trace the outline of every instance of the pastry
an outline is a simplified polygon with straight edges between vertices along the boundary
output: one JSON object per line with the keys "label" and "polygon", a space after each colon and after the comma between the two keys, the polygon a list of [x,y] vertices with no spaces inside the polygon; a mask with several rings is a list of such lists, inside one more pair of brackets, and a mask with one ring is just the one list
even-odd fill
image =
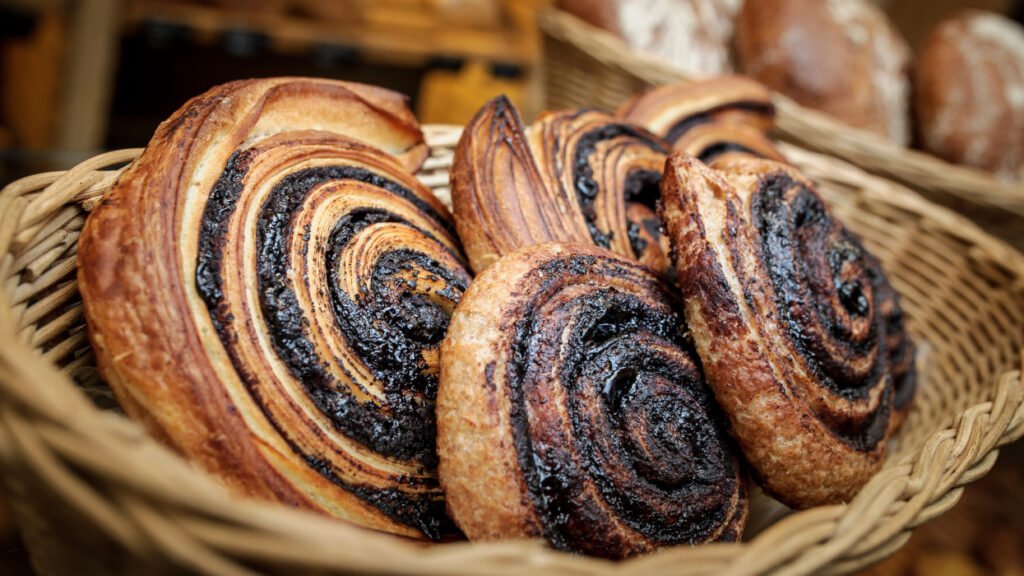
{"label": "pastry", "polygon": [[556,6],[591,24],[608,31],[621,38],[632,48],[657,57],[683,72],[709,76],[730,72],[733,68],[730,57],[730,47],[733,35],[735,15],[743,0],[558,0]]}
{"label": "pastry", "polygon": [[314,510],[375,529],[418,538],[439,538],[453,531],[436,477],[434,399],[437,384],[438,350],[450,313],[470,281],[448,212],[408,171],[418,167],[426,151],[420,130],[401,96],[382,89],[327,80],[288,78],[236,82],[218,87],[192,100],[161,125],[140,158],[121,177],[87,221],[79,245],[79,279],[90,336],[101,371],[125,411],[182,454],[211,472],[237,494]]}
{"label": "pastry", "polygon": [[737,540],[747,514],[746,489],[735,451],[683,333],[677,302],[667,287],[638,264],[594,246],[550,243],[528,247],[500,259],[474,280],[455,312],[442,348],[441,380],[437,399],[439,472],[452,518],[471,540],[543,538],[559,549],[612,558],[622,558],[674,544]]}
{"label": "pastry", "polygon": [[905,145],[909,142],[909,71],[910,51],[904,40],[879,7],[869,0],[759,0],[744,3],[737,17],[737,51],[741,72],[790,97],[802,105],[822,111],[850,125],[877,133],[898,144]]}
{"label": "pastry", "polygon": [[[886,341],[884,345],[889,354],[886,359],[892,378],[893,389],[892,393],[893,403],[889,426],[889,434],[895,433],[909,414],[916,389],[917,375],[915,363],[915,347],[905,327],[903,314],[898,295],[889,282],[884,273],[876,273],[872,275],[878,310],[886,327],[885,334]],[[869,269],[881,271],[881,265],[873,255],[865,251]]]}
{"label": "pastry", "polygon": [[949,161],[987,170],[1008,181],[1024,181],[1024,27],[998,14],[979,11],[967,11],[940,23],[930,34],[920,49],[915,72],[915,107],[922,145],[927,150]]}
{"label": "pastry", "polygon": [[881,466],[888,439],[895,429],[894,410],[898,420],[907,409],[914,390],[913,347],[903,328],[898,301],[876,260],[864,249],[859,238],[835,220],[809,180],[785,164],[747,158],[716,162],[710,167],[679,152],[669,159],[662,187],[662,214],[673,247],[688,323],[708,381],[754,474],[766,491],[791,507],[801,508],[848,501]]}
{"label": "pastry", "polygon": [[668,273],[667,243],[663,243],[655,210],[667,145],[647,131],[595,110],[563,111],[544,114],[526,132],[514,106],[502,96],[488,102],[468,124],[456,148],[451,172],[452,202],[459,236],[474,270],[479,273],[503,255],[529,245],[551,241],[590,243],[638,260],[660,275]]}
{"label": "pastry", "polygon": [[786,160],[766,135],[774,125],[774,109],[771,92],[755,81],[739,76],[723,76],[708,80],[677,83],[656,87],[632,97],[620,106],[615,114],[626,121],[643,127],[666,140],[675,150],[685,152],[707,163],[717,158],[745,154],[778,161]]}

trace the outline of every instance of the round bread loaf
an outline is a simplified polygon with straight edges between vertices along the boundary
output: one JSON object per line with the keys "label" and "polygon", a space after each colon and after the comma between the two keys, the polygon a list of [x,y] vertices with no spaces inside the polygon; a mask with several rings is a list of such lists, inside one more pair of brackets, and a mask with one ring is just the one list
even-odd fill
{"label": "round bread loaf", "polygon": [[805,106],[825,112],[850,125],[878,133],[897,143],[906,144],[909,139],[909,48],[881,10],[868,0],[760,0],[745,3],[737,18],[736,29],[738,62],[742,71]]}
{"label": "round bread loaf", "polygon": [[950,161],[985,169],[1006,180],[1024,180],[1024,28],[997,14],[979,11],[966,11],[942,22],[931,33],[921,47],[915,77],[915,106],[922,145],[931,152]]}
{"label": "round bread loaf", "polygon": [[712,75],[726,73],[733,70],[730,58],[730,45],[733,37],[735,16],[743,0],[558,0],[558,7],[594,25],[618,35],[633,48],[661,58],[680,70],[695,74]]}

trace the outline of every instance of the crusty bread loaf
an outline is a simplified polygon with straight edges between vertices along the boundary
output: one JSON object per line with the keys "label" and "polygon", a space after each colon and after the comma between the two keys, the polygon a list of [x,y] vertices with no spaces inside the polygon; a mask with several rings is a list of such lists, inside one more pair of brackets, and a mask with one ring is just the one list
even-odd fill
{"label": "crusty bread loaf", "polygon": [[770,87],[789,96],[802,105],[823,111],[850,125],[873,131],[901,144],[909,142],[909,48],[881,10],[868,0],[760,0],[745,3],[739,13],[736,25],[737,51],[740,69]]}
{"label": "crusty bread loaf", "polygon": [[733,35],[734,17],[743,0],[558,0],[558,7],[579,17],[587,22],[620,36],[632,47],[659,57],[682,71],[702,75],[722,74],[733,70],[730,57],[730,47]]}
{"label": "crusty bread loaf", "polygon": [[929,151],[947,160],[989,170],[1005,180],[1024,180],[1024,28],[997,14],[979,11],[967,11],[944,21],[935,28],[921,47],[915,75],[915,111],[918,119],[921,144]]}

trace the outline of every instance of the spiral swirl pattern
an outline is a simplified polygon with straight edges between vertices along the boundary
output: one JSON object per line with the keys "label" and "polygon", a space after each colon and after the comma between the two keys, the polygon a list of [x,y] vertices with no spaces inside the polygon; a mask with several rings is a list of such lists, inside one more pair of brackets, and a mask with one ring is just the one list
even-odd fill
{"label": "spiral swirl pattern", "polygon": [[781,164],[751,159],[715,162],[713,171],[683,154],[672,156],[664,185],[664,216],[674,244],[687,313],[708,380],[732,422],[734,433],[764,486],[788,505],[807,506],[844,500],[852,496],[881,464],[894,410],[905,410],[913,393],[912,346],[901,324],[898,302],[877,261],[864,249],[858,238],[833,218],[811,184],[796,171]]}
{"label": "spiral swirl pattern", "polygon": [[740,76],[723,76],[704,81],[676,83],[655,88],[631,98],[617,110],[616,115],[626,121],[642,126],[665,139],[677,151],[685,152],[707,163],[720,159],[750,156],[783,162],[786,160],[766,135],[773,128],[775,113],[770,91],[756,82]]}
{"label": "spiral swirl pattern", "polygon": [[[873,277],[879,312],[883,317],[886,327],[886,347],[888,351],[888,361],[893,380],[893,410],[889,426],[891,432],[898,430],[911,408],[917,385],[917,373],[915,363],[915,347],[906,330],[902,310],[899,303],[899,295],[893,288],[884,274],[875,274]],[[871,268],[880,270],[881,266],[874,257],[868,253]]]}
{"label": "spiral swirl pattern", "polygon": [[647,131],[594,110],[564,111],[545,114],[526,131],[512,103],[498,97],[487,104],[468,125],[457,148],[452,171],[452,197],[459,233],[475,271],[480,272],[501,256],[522,247],[550,241],[593,244],[639,261],[658,274],[669,274],[668,252],[655,211],[667,145]]}
{"label": "spiral swirl pattern", "polygon": [[543,243],[503,258],[475,280],[455,314],[443,345],[441,386],[438,398],[438,443],[441,479],[454,520],[471,539],[544,537],[557,548],[619,559],[666,545],[737,539],[746,519],[746,495],[739,465],[712,398],[683,335],[677,305],[664,286],[640,266],[596,247]]}
{"label": "spiral swirl pattern", "polygon": [[[102,367],[125,409],[187,455],[214,471],[236,492],[316,510],[371,527],[409,536],[439,538],[453,532],[436,477],[435,418],[439,349],[450,315],[470,281],[447,210],[390,155],[335,132],[302,129],[301,123],[269,134],[217,132],[215,138],[173,136],[155,146],[192,143],[182,187],[146,188],[145,183],[162,175],[142,158],[89,221],[83,243],[83,292]],[[183,119],[184,126],[208,113],[203,122],[208,128],[224,104],[221,99],[211,112],[206,106]],[[219,167],[210,159],[226,145],[234,149]],[[377,98],[363,113],[387,106]],[[124,316],[112,319],[109,309],[117,307]],[[315,114],[305,122],[323,127]],[[254,125],[268,120],[257,111]]]}

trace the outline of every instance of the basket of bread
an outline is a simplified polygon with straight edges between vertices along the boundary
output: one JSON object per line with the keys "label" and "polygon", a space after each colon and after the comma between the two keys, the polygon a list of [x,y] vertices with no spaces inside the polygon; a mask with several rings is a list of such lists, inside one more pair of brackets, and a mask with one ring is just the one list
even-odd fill
{"label": "basket of bread", "polygon": [[913,50],[884,11],[873,0],[760,0],[752,3],[733,0],[560,0],[538,17],[543,36],[544,92],[548,108],[595,107],[612,111],[632,94],[657,86],[729,73],[746,74],[771,88],[778,116],[773,135],[781,140],[848,161],[866,171],[903,184],[964,215],[1019,248],[1024,246],[1019,220],[1024,211],[1024,91],[1024,27],[998,13],[974,10],[944,14],[921,5],[922,18],[943,16]]}
{"label": "basket of bread", "polygon": [[174,573],[225,574],[806,574],[850,572],[893,553],[918,525],[950,509],[994,463],[1000,446],[1024,435],[1021,351],[1024,343],[1024,257],[963,217],[841,159],[771,139],[776,109],[771,91],[748,78],[722,77],[705,82],[673,84],[617,102],[613,112],[574,108],[551,110],[527,125],[509,100],[495,97],[465,126],[420,126],[402,96],[378,87],[316,78],[273,78],[225,83],[191,99],[161,125],[145,148],[104,153],[66,172],[35,175],[7,185],[0,194],[0,471],[34,566],[41,574]]}

